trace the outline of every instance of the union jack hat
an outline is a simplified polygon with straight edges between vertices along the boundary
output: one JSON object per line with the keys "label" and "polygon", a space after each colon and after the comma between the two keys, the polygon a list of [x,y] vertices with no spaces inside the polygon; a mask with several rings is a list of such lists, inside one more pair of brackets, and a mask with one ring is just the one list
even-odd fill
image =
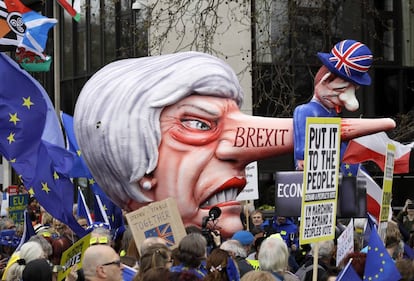
{"label": "union jack hat", "polygon": [[359,85],[371,85],[371,80],[368,71],[372,63],[373,54],[366,45],[354,40],[343,40],[335,45],[332,49],[330,53],[318,53],[318,57],[327,68],[334,74],[352,83]]}

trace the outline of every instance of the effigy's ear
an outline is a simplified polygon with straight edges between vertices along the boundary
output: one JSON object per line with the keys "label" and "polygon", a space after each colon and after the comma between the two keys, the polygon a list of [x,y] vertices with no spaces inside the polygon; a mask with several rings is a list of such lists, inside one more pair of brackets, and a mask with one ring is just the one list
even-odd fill
{"label": "effigy's ear", "polygon": [[327,83],[327,79],[331,76],[331,73],[329,72],[325,74],[319,82],[318,85],[320,84],[324,84]]}
{"label": "effigy's ear", "polygon": [[327,81],[331,74],[329,71],[328,73],[326,73],[315,87],[314,92],[317,96],[322,96],[329,95],[329,93],[330,89],[328,87],[329,81]]}
{"label": "effigy's ear", "polygon": [[157,183],[157,182],[156,178],[152,175],[150,175],[146,174],[145,176],[138,181],[139,186],[143,189],[143,190],[148,191],[156,187]]}

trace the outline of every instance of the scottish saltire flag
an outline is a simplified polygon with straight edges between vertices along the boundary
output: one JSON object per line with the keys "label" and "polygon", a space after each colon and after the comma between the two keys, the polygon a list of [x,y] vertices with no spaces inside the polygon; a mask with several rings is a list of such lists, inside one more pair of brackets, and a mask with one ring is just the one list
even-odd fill
{"label": "scottish saltire flag", "polygon": [[377,231],[372,229],[371,234],[369,240],[365,266],[364,276],[363,280],[393,281],[397,281],[401,279],[401,276],[396,266],[394,261],[388,253],[384,245],[379,236]]}
{"label": "scottish saltire flag", "polygon": [[341,271],[338,275],[336,279],[336,281],[360,281],[362,280],[358,274],[356,272],[352,265],[352,258],[347,264]]}
{"label": "scottish saltire flag", "polygon": [[89,226],[93,224],[93,221],[90,212],[89,207],[88,207],[84,196],[80,188],[78,186],[78,201],[77,206],[78,204],[77,215],[78,217],[82,217],[86,219]]}
{"label": "scottish saltire flag", "polygon": [[109,226],[111,226],[105,209],[103,205],[99,195],[97,194],[95,194],[94,207],[94,214],[95,222],[101,222],[106,224]]}
{"label": "scottish saltire flag", "polygon": [[0,53],[0,152],[10,163],[21,179],[30,194],[35,196],[39,202],[52,216],[66,224],[80,237],[86,234],[85,230],[77,223],[72,212],[74,191],[73,184],[67,176],[72,165],[73,155],[58,144],[63,141],[63,136],[59,126],[59,122],[49,98],[40,84],[6,55]]}
{"label": "scottish saltire flag", "polygon": [[148,230],[144,232],[144,234],[146,238],[151,237],[158,237],[162,238],[168,247],[175,245],[175,241],[171,227],[172,226],[168,223],[157,226],[157,227]]}
{"label": "scottish saltire flag", "polygon": [[32,10],[26,6],[19,0],[5,0],[6,5],[9,13],[20,13],[21,15],[22,21],[26,28],[25,32],[21,41],[18,46],[23,48],[27,51],[32,52],[37,55],[42,59],[46,59],[46,57],[43,53],[45,49],[49,30],[57,24],[57,20],[52,18],[48,18]]}
{"label": "scottish saltire flag", "polygon": [[47,59],[43,52],[45,50],[48,37],[48,31],[52,28],[57,24],[57,20],[52,18],[48,18],[34,11],[30,11],[22,14],[23,21],[27,28],[26,32],[20,45],[19,46],[25,49],[34,53],[43,59]]}
{"label": "scottish saltire flag", "polygon": [[[67,114],[62,112],[61,117],[62,121],[65,131],[67,137],[68,149],[75,154],[74,164],[69,176],[77,178],[80,177],[86,177],[91,188],[94,194],[99,195],[100,200],[108,218],[111,228],[111,229],[115,230],[119,228],[124,226],[124,222],[122,212],[122,210],[110,200],[93,178],[84,160],[80,149],[77,143],[73,128],[73,117]],[[102,217],[97,219],[104,219]],[[94,202],[96,205],[96,200]]]}
{"label": "scottish saltire flag", "polygon": [[[121,208],[120,208],[110,200],[93,178],[89,178],[89,183],[95,196],[95,198],[99,198],[100,203],[102,206],[101,210],[104,210],[105,213],[110,225],[112,230],[116,231],[119,228],[124,227],[124,221],[122,212]],[[98,200],[95,200],[95,204],[98,204]],[[95,216],[95,220],[96,222],[96,218]]]}
{"label": "scottish saltire flag", "polygon": [[0,0],[0,52],[9,51],[15,51],[17,46],[22,42],[23,36],[26,31],[26,27],[23,22],[21,14],[17,12],[9,12],[7,8],[6,4],[4,0]]}
{"label": "scottish saltire flag", "polygon": [[36,235],[36,234],[31,221],[29,217],[29,214],[27,210],[25,210],[24,213],[24,228],[22,236],[19,244],[15,251],[19,251],[22,245],[29,240],[32,236]]}

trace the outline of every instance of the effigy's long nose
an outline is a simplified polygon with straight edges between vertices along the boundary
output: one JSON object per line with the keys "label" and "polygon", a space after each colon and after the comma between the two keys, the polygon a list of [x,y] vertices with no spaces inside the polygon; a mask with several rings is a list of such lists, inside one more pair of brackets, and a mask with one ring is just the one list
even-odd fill
{"label": "effigy's long nose", "polygon": [[[242,163],[248,163],[254,161],[277,156],[293,152],[294,141],[293,138],[293,118],[276,118],[252,116],[244,114],[240,112],[236,112],[229,115],[225,123],[223,132],[220,143],[216,151],[218,157],[225,160],[236,160]],[[343,118],[341,121],[341,140],[348,140],[358,137],[392,129],[395,127],[395,122],[391,118],[371,119],[349,118]]]}
{"label": "effigy's long nose", "polygon": [[253,161],[272,157],[292,152],[293,150],[293,119],[289,118],[273,118],[253,116],[247,115],[240,112],[229,114],[226,120],[221,140],[217,150],[218,157],[225,160],[237,159],[237,161],[244,163],[248,163]]}

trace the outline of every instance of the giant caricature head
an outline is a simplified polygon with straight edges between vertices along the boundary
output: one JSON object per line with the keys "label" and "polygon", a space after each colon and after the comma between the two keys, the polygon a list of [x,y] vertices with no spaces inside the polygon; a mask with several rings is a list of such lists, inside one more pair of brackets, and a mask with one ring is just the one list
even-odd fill
{"label": "giant caricature head", "polygon": [[94,75],[85,85],[77,102],[74,117],[74,127],[78,142],[88,166],[96,180],[115,203],[127,210],[133,210],[150,202],[175,197],[185,225],[201,225],[203,216],[207,216],[211,206],[218,206],[223,210],[219,223],[229,235],[242,227],[240,220],[240,203],[233,201],[246,184],[245,165],[260,158],[270,157],[291,151],[293,145],[292,120],[249,116],[241,113],[239,109],[243,99],[243,94],[236,75],[226,63],[212,56],[194,51],[175,54],[117,61],[106,66]]}
{"label": "giant caricature head", "polygon": [[356,111],[359,107],[359,103],[355,95],[355,90],[360,86],[370,85],[371,81],[368,71],[372,63],[372,54],[367,46],[359,42],[352,40],[344,40],[334,45],[330,53],[318,53],[318,57],[322,61],[323,65],[315,76],[314,85],[315,97],[326,107],[330,109],[335,109],[338,114],[344,107],[349,111]]}

